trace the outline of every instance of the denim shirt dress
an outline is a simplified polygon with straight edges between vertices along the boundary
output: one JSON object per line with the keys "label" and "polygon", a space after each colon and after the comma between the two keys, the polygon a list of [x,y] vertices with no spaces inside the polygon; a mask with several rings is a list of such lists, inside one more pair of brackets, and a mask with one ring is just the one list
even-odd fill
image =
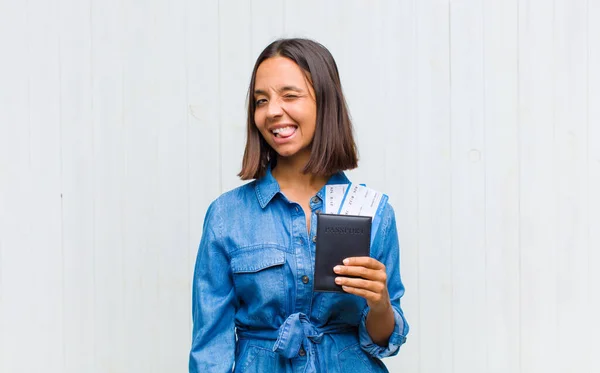
{"label": "denim shirt dress", "polygon": [[[310,200],[311,216],[311,230],[307,232],[305,213],[300,205],[287,199],[280,191],[279,185],[268,168],[265,176],[222,195],[211,204],[206,215],[194,272],[192,295],[193,333],[189,364],[189,373],[257,373],[284,372],[288,373],[341,372],[347,373],[388,372],[380,358],[396,355],[405,340],[409,329],[400,306],[400,299],[404,292],[399,266],[399,244],[394,212],[389,204],[385,206],[381,223],[371,247],[371,256],[386,265],[388,288],[396,324],[386,347],[382,347],[372,341],[366,329],[366,316],[369,310],[365,299],[352,294],[314,292],[311,282],[314,271],[316,223],[316,214],[323,208],[325,186]],[[342,172],[332,175],[327,184],[348,184],[348,180]]]}

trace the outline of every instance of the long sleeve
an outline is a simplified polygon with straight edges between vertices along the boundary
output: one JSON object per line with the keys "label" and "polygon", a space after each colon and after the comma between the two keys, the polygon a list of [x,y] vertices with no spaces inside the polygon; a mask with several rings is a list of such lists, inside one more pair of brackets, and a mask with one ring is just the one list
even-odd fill
{"label": "long sleeve", "polygon": [[205,218],[203,232],[197,255],[192,286],[192,310],[193,324],[192,343],[189,362],[189,373],[218,373],[231,372],[234,363],[235,347],[235,331],[234,327],[235,301],[233,282],[227,254],[220,235],[222,227],[222,213],[218,211],[217,200],[209,208]]}
{"label": "long sleeve", "polygon": [[387,205],[384,211],[383,223],[380,229],[381,233],[377,232],[371,251],[373,257],[381,262],[386,266],[388,290],[394,314],[395,324],[394,329],[388,341],[388,345],[384,347],[380,346],[373,342],[368,333],[366,326],[366,318],[369,311],[368,306],[364,309],[359,327],[359,338],[362,349],[371,355],[378,358],[393,356],[397,354],[400,347],[406,340],[406,336],[409,330],[409,327],[404,317],[400,304],[400,299],[404,293],[404,288],[400,276],[399,243],[394,211],[390,205]]}

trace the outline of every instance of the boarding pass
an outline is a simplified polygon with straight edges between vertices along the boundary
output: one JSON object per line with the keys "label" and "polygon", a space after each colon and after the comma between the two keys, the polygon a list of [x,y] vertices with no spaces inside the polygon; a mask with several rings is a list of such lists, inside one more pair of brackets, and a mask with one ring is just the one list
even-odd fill
{"label": "boarding pass", "polygon": [[388,196],[382,193],[372,189],[363,184],[357,184],[352,183],[348,184],[335,184],[326,186],[325,197],[325,212],[329,214],[333,214],[363,216],[372,216],[371,243],[372,244],[379,225],[384,208],[388,200]]}

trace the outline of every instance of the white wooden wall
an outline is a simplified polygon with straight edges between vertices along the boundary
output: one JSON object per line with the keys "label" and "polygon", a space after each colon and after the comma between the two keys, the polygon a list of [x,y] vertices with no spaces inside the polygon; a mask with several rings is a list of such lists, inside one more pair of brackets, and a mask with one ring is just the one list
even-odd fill
{"label": "white wooden wall", "polygon": [[143,0],[0,0],[0,372],[98,373],[186,372],[190,335],[190,285],[193,263],[207,204],[220,193],[241,184],[237,179],[244,142],[245,96],[253,61],[265,45],[278,36],[308,36],[327,45],[337,60],[355,125],[361,156],[360,169],[349,176],[388,193],[397,214],[402,246],[402,273],[407,289],[403,305],[413,331],[397,358],[386,360],[391,372],[430,373],[599,373],[600,369],[600,47],[600,0],[407,0],[391,1]]}

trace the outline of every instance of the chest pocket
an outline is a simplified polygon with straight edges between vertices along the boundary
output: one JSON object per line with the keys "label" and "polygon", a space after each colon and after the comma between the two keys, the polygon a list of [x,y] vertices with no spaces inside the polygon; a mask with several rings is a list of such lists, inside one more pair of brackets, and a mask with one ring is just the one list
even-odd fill
{"label": "chest pocket", "polygon": [[240,302],[242,312],[246,312],[248,318],[268,324],[273,322],[273,318],[278,315],[284,315],[287,307],[285,265],[285,251],[273,245],[260,245],[237,250],[231,257],[231,266],[236,294]]}

